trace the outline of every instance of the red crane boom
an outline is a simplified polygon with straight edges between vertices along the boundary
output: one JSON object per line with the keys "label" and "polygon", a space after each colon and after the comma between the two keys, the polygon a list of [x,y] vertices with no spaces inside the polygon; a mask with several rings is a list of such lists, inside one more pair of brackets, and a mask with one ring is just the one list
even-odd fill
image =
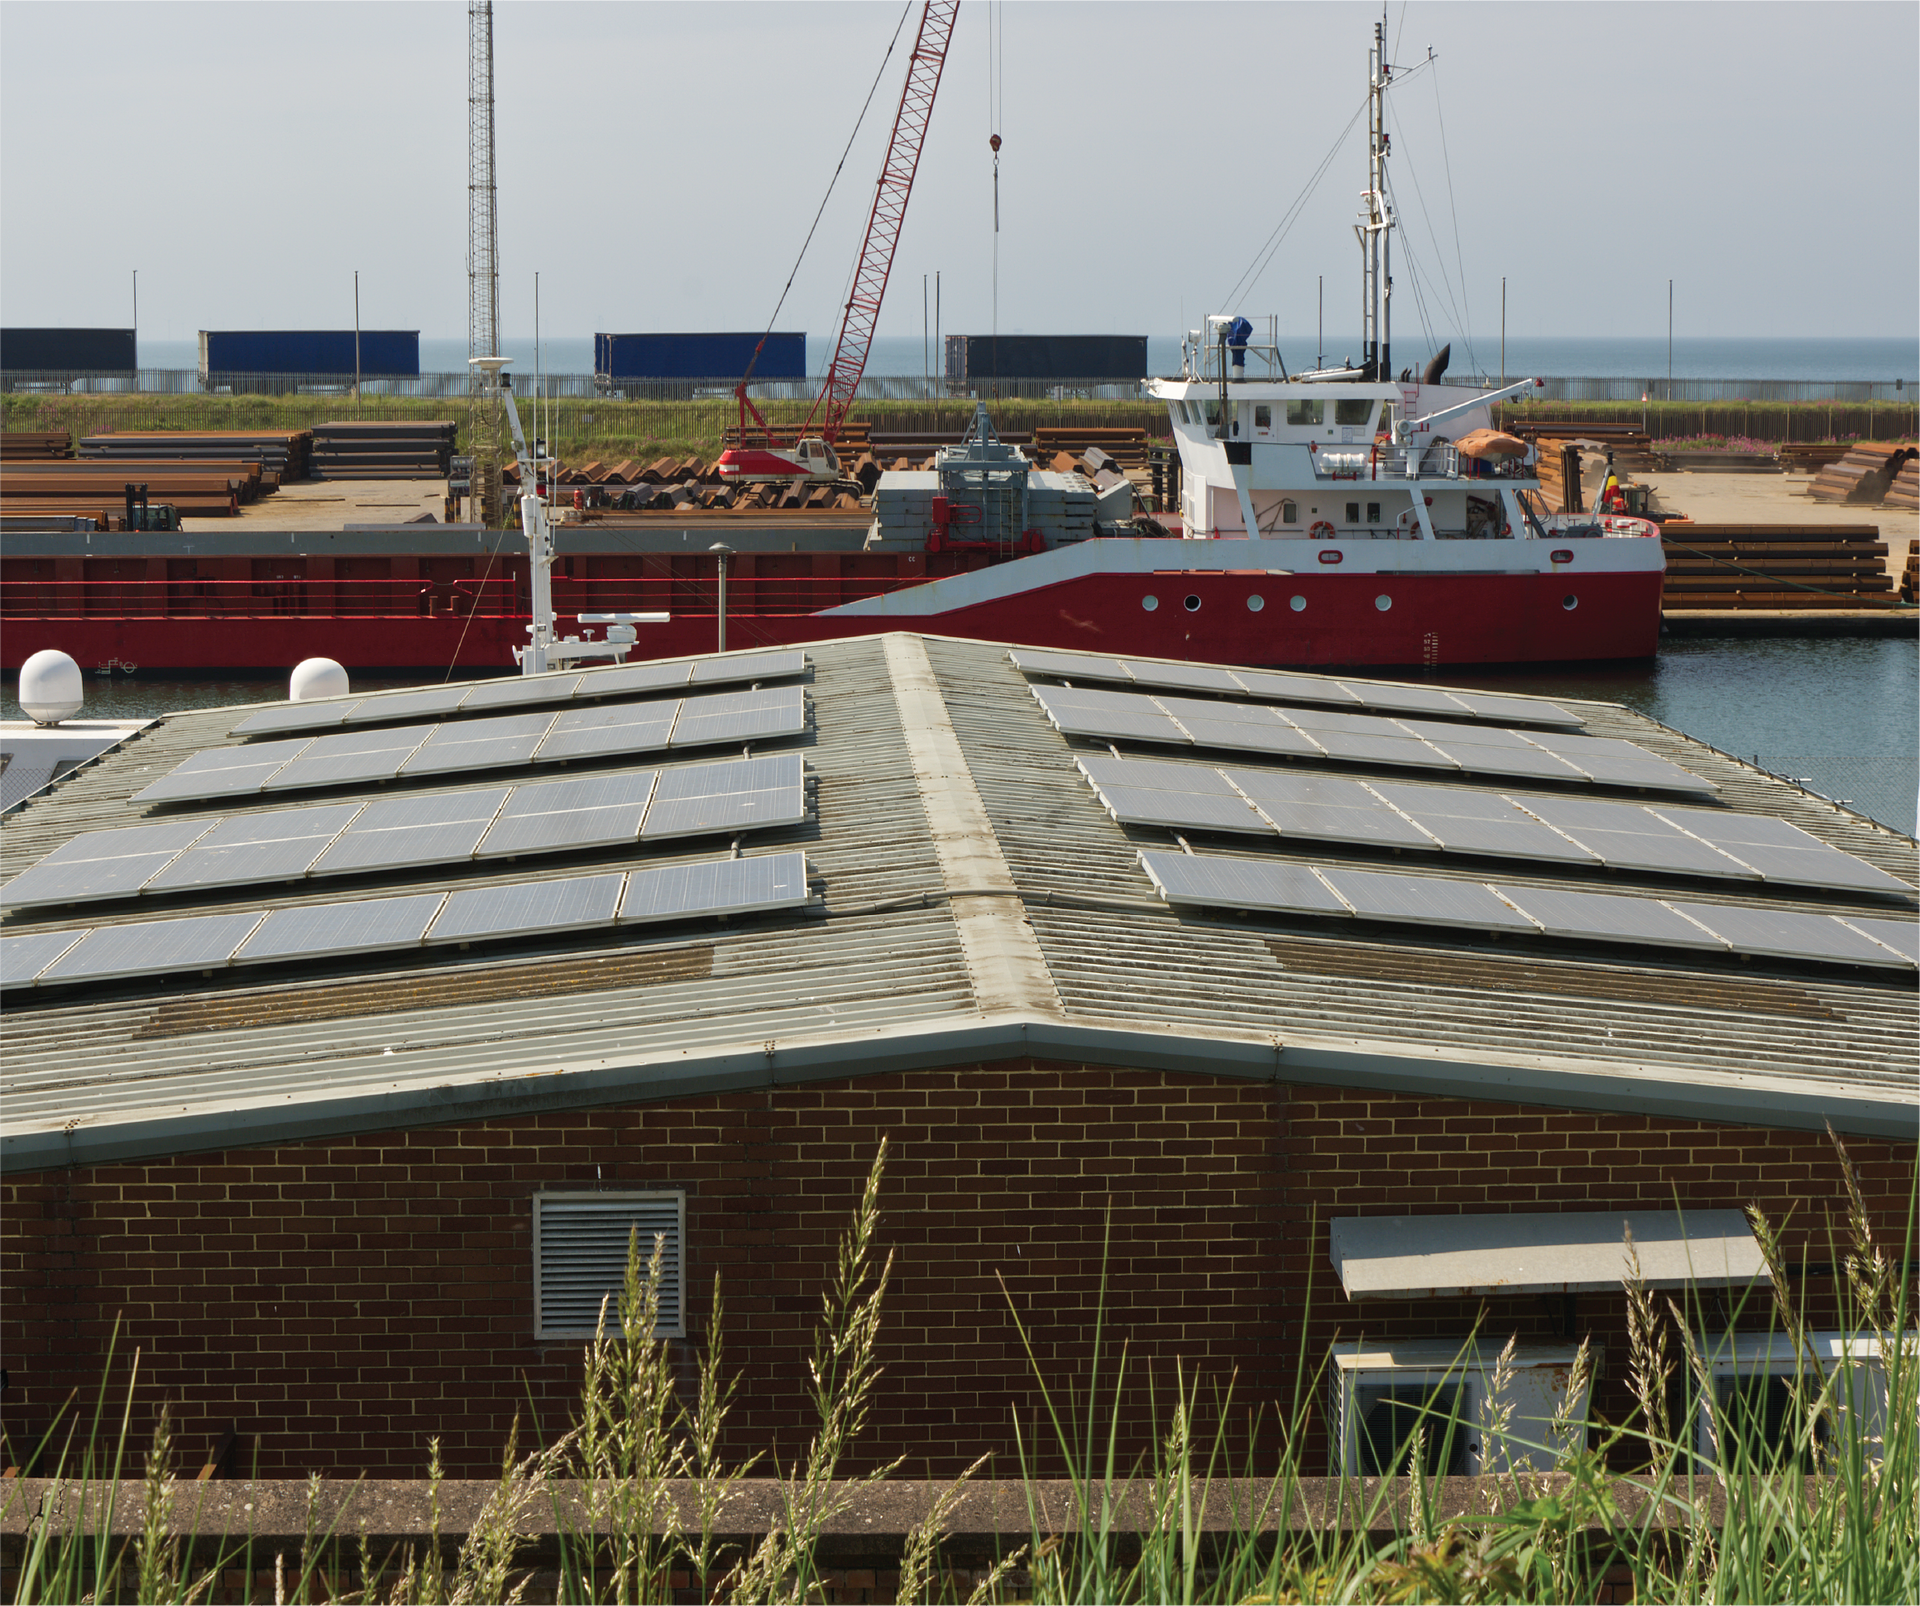
{"label": "red crane boom", "polygon": [[835,442],[863,375],[948,48],[959,0],[926,0],[883,168],[880,176],[836,350],[824,385],[801,432],[811,435],[815,416],[821,416],[823,438]]}

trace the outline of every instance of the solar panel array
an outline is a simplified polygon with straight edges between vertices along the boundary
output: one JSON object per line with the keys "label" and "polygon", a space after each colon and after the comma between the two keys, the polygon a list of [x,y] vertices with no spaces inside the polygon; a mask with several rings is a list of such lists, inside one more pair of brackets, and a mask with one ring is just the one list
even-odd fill
{"label": "solar panel array", "polygon": [[270,910],[252,910],[128,924],[29,932],[0,937],[0,987],[54,986],[241,965],[320,960],[362,953],[512,939],[642,923],[776,910],[808,901],[806,856],[795,851],[745,858]]}
{"label": "solar panel array", "polygon": [[1323,676],[1137,660],[1036,649],[1012,649],[1008,656],[1022,671],[1073,680],[1110,681],[1132,686],[1205,691],[1229,696],[1252,695],[1288,702],[1319,703],[1346,710],[1380,710],[1394,713],[1437,714],[1459,718],[1510,720],[1520,723],[1579,728],[1583,719],[1545,699],[1362,681],[1345,681]]}
{"label": "solar panel array", "polygon": [[1764,909],[1561,888],[1526,887],[1287,861],[1266,861],[1143,850],[1140,863],[1169,904],[1496,931],[1906,969],[1918,964],[1915,921]]}
{"label": "solar panel array", "polygon": [[470,684],[404,690],[272,706],[244,718],[229,734],[241,736],[320,731],[328,728],[502,710],[509,708],[784,678],[804,673],[807,659],[802,651],[771,651],[675,662],[645,663],[581,671],[573,670]]}
{"label": "solar panel array", "polygon": [[805,689],[795,686],[651,702],[505,715],[447,723],[400,726],[202,750],[135,795],[135,803],[193,800],[362,783],[724,743],[734,744],[803,732],[806,724]]}
{"label": "solar panel array", "polygon": [[417,867],[798,824],[806,818],[805,768],[798,752],[756,758],[507,786],[501,785],[160,823],[84,834],[66,843],[0,888],[0,907],[18,908]]}
{"label": "solar panel array", "polygon": [[1621,801],[1500,793],[1472,788],[1338,777],[1315,772],[1260,771],[1151,760],[1085,756],[1078,764],[1113,817],[1122,824],[1277,835],[1283,839],[1507,857],[1555,864],[1714,877],[1769,884],[1909,895],[1915,888],[1781,820],[1721,811]]}
{"label": "solar panel array", "polygon": [[1328,710],[1290,708],[1073,687],[1037,686],[1030,688],[1050,720],[1063,734],[1225,749],[1280,756],[1512,776],[1532,780],[1615,785],[1713,795],[1715,784],[1626,741],[1580,735],[1434,722]]}

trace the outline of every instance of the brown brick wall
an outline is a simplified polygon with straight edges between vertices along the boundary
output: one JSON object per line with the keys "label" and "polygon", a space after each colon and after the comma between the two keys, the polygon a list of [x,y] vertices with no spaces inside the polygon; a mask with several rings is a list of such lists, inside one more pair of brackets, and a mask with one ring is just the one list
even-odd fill
{"label": "brown brick wall", "polygon": [[[1327,1217],[1369,1211],[1645,1207],[1761,1203],[1807,1230],[1841,1196],[1825,1139],[1693,1124],[1271,1087],[1209,1078],[1009,1063],[14,1177],[4,1183],[6,1427],[16,1444],[40,1430],[71,1389],[92,1400],[117,1313],[120,1375],[137,1345],[145,1401],[173,1400],[189,1458],[235,1423],[255,1444],[260,1475],[418,1475],[435,1434],[452,1476],[489,1476],[515,1410],[533,1409],[548,1434],[565,1423],[578,1389],[579,1345],[532,1342],[530,1196],[541,1188],[670,1187],[687,1191],[689,1326],[699,1332],[716,1271],[726,1292],[728,1369],[740,1373],[732,1449],[801,1453],[809,1426],[804,1362],[835,1249],[881,1136],[892,1143],[880,1242],[897,1254],[869,1449],[938,1475],[992,1449],[1004,1476],[1017,1471],[1009,1419],[1045,1424],[1006,1297],[1025,1320],[1050,1384],[1081,1379],[1100,1293],[1103,1238],[1112,1212],[1106,1298],[1110,1334],[1128,1340],[1128,1395],[1144,1421],[1149,1380],[1166,1401],[1176,1359],[1268,1410],[1291,1390],[1310,1263],[1315,1281],[1310,1353],[1335,1332],[1458,1333],[1474,1312],[1461,1304],[1348,1307],[1324,1255]],[[1854,1143],[1890,1231],[1909,1199],[1912,1147]],[[1546,1314],[1538,1300],[1496,1304],[1495,1323],[1542,1335]],[[1609,1343],[1619,1301],[1583,1301]]]}

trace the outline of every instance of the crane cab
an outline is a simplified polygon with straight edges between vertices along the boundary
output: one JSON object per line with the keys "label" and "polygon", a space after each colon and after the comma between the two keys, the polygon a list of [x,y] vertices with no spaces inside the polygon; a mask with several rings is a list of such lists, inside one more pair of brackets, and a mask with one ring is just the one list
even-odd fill
{"label": "crane cab", "polygon": [[804,437],[792,446],[761,445],[731,448],[721,454],[718,467],[722,479],[739,481],[808,479],[835,483],[842,477],[840,461],[831,445],[822,437]]}

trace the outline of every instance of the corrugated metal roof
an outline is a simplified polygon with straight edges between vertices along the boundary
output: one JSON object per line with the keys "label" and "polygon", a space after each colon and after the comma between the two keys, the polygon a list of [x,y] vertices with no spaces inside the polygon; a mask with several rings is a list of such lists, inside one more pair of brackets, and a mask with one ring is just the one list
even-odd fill
{"label": "corrugated metal roof", "polygon": [[[5,1163],[9,1169],[192,1150],[1030,1053],[1248,1077],[1408,1088],[1536,1102],[1911,1135],[1915,1119],[1913,978],[1686,953],[1503,940],[1439,930],[1340,929],[1287,918],[1217,916],[1163,905],[1137,862],[1141,846],[1169,847],[1169,832],[1116,825],[1074,766],[1075,754],[1105,749],[1055,732],[1002,647],[930,638],[861,638],[809,647],[812,729],[753,750],[803,753],[816,805],[805,825],[748,834],[741,852],[804,847],[817,899],[805,911],[600,932],[534,944],[354,956],[329,963],[5,996]],[[231,709],[168,718],[9,819],[0,845],[0,876],[10,877],[80,832],[219,809],[132,805],[130,795],[197,749],[230,742]],[[1628,738],[1715,781],[1729,807],[1778,816],[1908,882],[1920,883],[1913,844],[1612,704],[1570,704],[1592,734]],[[173,895],[164,913],[206,912],[568,875],[592,868],[707,860],[728,851],[724,837],[330,883]],[[1857,895],[1714,890],[1717,900],[1885,916],[1898,906]],[[1502,881],[1589,886],[1574,874],[1505,864]],[[148,903],[89,905],[88,924],[153,917]],[[56,924],[53,911],[8,914],[5,934]],[[1628,874],[1607,877],[1610,890],[1674,885]],[[1208,851],[1286,853],[1241,842]]]}

